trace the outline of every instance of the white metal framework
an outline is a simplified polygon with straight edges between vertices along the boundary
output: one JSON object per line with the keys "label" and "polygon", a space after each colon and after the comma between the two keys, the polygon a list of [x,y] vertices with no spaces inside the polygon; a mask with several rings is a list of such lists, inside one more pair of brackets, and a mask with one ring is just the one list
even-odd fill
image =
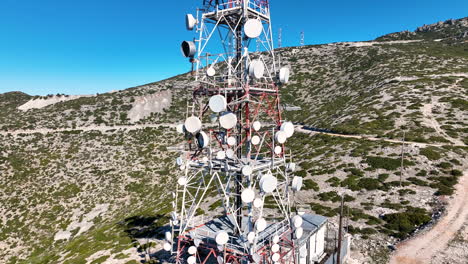
{"label": "white metal framework", "polygon": [[[279,91],[281,85],[288,82],[290,69],[280,66],[275,56],[269,2],[265,0],[204,0],[202,8],[197,11],[197,16],[186,15],[187,29],[196,31],[198,38],[194,41],[183,41],[182,53],[191,60],[195,77],[195,87],[192,92],[192,99],[188,106],[185,122],[177,128],[187,141],[184,153],[176,161],[182,172],[175,191],[171,224],[172,232],[166,234],[165,248],[174,252],[176,263],[205,263],[215,261],[219,263],[296,263],[299,255],[295,245],[302,234],[302,217],[291,212],[293,204],[292,193],[301,188],[302,178],[292,176],[296,164],[291,162],[291,155],[287,153],[285,144],[294,132],[294,124],[282,120]],[[203,214],[201,208],[205,208],[211,196],[222,204],[223,214],[219,217],[210,217]]]}

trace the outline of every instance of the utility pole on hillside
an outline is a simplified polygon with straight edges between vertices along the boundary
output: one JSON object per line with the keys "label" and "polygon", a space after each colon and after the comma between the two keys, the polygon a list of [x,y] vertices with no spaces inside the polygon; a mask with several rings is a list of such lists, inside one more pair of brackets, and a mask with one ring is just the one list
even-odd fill
{"label": "utility pole on hillside", "polygon": [[405,137],[405,131],[403,131],[403,140],[401,150],[401,158],[400,175],[400,187],[402,187],[402,180],[404,168],[404,153]]}

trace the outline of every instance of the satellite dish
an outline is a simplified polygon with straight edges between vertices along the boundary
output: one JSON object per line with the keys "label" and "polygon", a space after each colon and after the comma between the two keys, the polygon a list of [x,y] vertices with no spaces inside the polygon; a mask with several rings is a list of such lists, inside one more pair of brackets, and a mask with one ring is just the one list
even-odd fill
{"label": "satellite dish", "polygon": [[227,232],[223,230],[218,232],[215,239],[217,244],[220,245],[224,245],[228,242],[229,238],[229,236]]}
{"label": "satellite dish", "polygon": [[209,158],[208,160],[208,156],[207,158],[206,156],[202,158],[202,161],[206,163],[207,161],[208,163]]}
{"label": "satellite dish", "polygon": [[178,180],[178,184],[182,186],[185,186],[187,183],[187,178],[185,177],[180,177]]}
{"label": "satellite dish", "polygon": [[202,149],[207,147],[209,143],[209,138],[207,134],[205,132],[201,131],[196,135],[196,136],[198,147]]}
{"label": "satellite dish", "polygon": [[282,67],[280,70],[279,75],[279,79],[281,83],[285,84],[289,82],[290,72],[289,68],[285,67]]}
{"label": "satellite dish", "polygon": [[203,240],[201,240],[197,238],[195,238],[194,241],[194,245],[197,247],[199,247],[202,241]]}
{"label": "satellite dish", "polygon": [[274,235],[273,238],[273,243],[276,244],[280,241],[280,237],[278,235]]}
{"label": "satellite dish", "polygon": [[257,231],[261,232],[262,231],[266,229],[267,225],[267,223],[265,219],[263,218],[259,218],[256,222],[255,224]]}
{"label": "satellite dish", "polygon": [[282,131],[277,131],[275,135],[275,138],[278,143],[281,144],[285,143],[287,138],[286,133]]}
{"label": "satellite dish", "polygon": [[255,253],[252,255],[252,258],[255,263],[259,263],[261,260],[261,256],[259,254]]}
{"label": "satellite dish", "polygon": [[172,233],[168,231],[166,232],[165,233],[165,239],[170,242],[171,240],[172,242]]}
{"label": "satellite dish", "polygon": [[251,203],[255,198],[255,194],[254,190],[250,188],[247,188],[243,190],[241,194],[241,198],[244,203]]}
{"label": "satellite dish", "polygon": [[258,136],[253,136],[251,139],[251,143],[254,145],[258,145],[260,142],[260,137]]}
{"label": "satellite dish", "polygon": [[264,63],[260,60],[253,60],[249,65],[249,75],[253,78],[259,79],[262,77],[263,77],[265,71],[265,67]]}
{"label": "satellite dish", "polygon": [[222,160],[224,160],[226,157],[226,152],[224,151],[218,151],[217,154],[217,159]]}
{"label": "satellite dish", "polygon": [[226,129],[232,129],[237,123],[237,117],[234,113],[230,112],[225,112],[220,116],[219,121],[221,126]]}
{"label": "satellite dish", "polygon": [[227,149],[226,152],[226,157],[231,159],[233,158],[235,153],[234,154],[234,150],[230,149]]}
{"label": "satellite dish", "polygon": [[277,253],[279,251],[280,247],[279,245],[275,243],[275,244],[272,245],[271,250],[272,252]]}
{"label": "satellite dish", "polygon": [[288,170],[292,172],[294,172],[296,169],[296,164],[294,163],[288,163],[287,166],[287,170]]}
{"label": "satellite dish", "polygon": [[184,163],[183,158],[182,157],[178,157],[176,160],[176,164],[179,166],[183,165]]}
{"label": "satellite dish", "polygon": [[260,186],[263,192],[267,193],[271,193],[276,189],[278,182],[276,177],[270,174],[263,176],[260,180]]}
{"label": "satellite dish", "polygon": [[236,138],[234,137],[228,137],[227,142],[229,146],[235,146],[237,142]]}
{"label": "satellite dish", "polygon": [[195,116],[190,116],[192,117],[187,118],[184,124],[186,130],[191,133],[195,133],[199,131],[201,129],[202,125],[202,124],[199,118]]}
{"label": "satellite dish", "polygon": [[191,255],[195,255],[197,251],[197,248],[194,246],[190,246],[188,249],[188,253]]}
{"label": "satellite dish", "polygon": [[242,167],[242,174],[245,176],[250,176],[252,173],[253,171],[251,167],[252,166],[246,165]]}
{"label": "satellite dish", "polygon": [[302,237],[303,233],[303,228],[300,227],[295,230],[295,235],[297,239],[300,239]]}
{"label": "satellite dish", "polygon": [[260,20],[256,19],[248,19],[244,26],[244,31],[245,35],[249,38],[255,38],[259,37],[262,32],[263,28],[263,26]]}
{"label": "satellite dish", "polygon": [[207,70],[207,74],[209,77],[213,77],[216,73],[216,71],[213,67],[209,67]]}
{"label": "satellite dish", "polygon": [[173,220],[177,220],[177,213],[176,212],[172,212],[171,215],[171,216]]}
{"label": "satellite dish", "polygon": [[258,121],[254,121],[252,126],[255,131],[259,131],[261,128],[261,123]]}
{"label": "satellite dish", "polygon": [[196,46],[194,42],[190,41],[183,41],[181,45],[181,50],[183,55],[186,57],[193,58],[196,53]]}
{"label": "satellite dish", "polygon": [[272,256],[272,260],[275,262],[278,262],[280,258],[280,254],[276,253],[275,252]]}
{"label": "satellite dish", "polygon": [[189,258],[188,256],[187,263],[190,264],[196,264],[196,257],[194,256],[190,256]]}
{"label": "satellite dish", "polygon": [[253,203],[254,207],[259,208],[261,208],[263,205],[263,200],[260,198],[256,198]]}
{"label": "satellite dish", "polygon": [[222,256],[218,256],[217,259],[218,264],[223,264],[224,262],[224,260]]}
{"label": "satellite dish", "polygon": [[210,118],[211,123],[215,123],[218,119],[218,118],[217,114],[212,114],[211,113]]}
{"label": "satellite dish", "polygon": [[292,181],[292,186],[291,186],[293,191],[300,191],[300,190],[302,187],[303,181],[302,177],[295,176]]}
{"label": "satellite dish", "polygon": [[193,30],[195,26],[197,23],[197,21],[192,14],[187,14],[186,17],[186,26],[187,30]]}
{"label": "satellite dish", "polygon": [[285,133],[288,139],[290,137],[294,134],[294,132],[295,129],[293,123],[289,122],[285,122],[281,125],[280,130],[284,132],[285,132]]}
{"label": "satellite dish", "polygon": [[185,130],[184,132],[185,129],[183,124],[179,124],[176,128],[177,132],[180,134],[184,134]]}
{"label": "satellite dish", "polygon": [[170,243],[166,242],[167,243],[164,243],[163,247],[165,251],[171,251],[172,247]]}
{"label": "satellite dish", "polygon": [[299,228],[301,227],[303,223],[303,218],[299,215],[297,215],[293,217],[292,221],[294,225],[295,228]]}
{"label": "satellite dish", "polygon": [[212,111],[216,113],[218,113],[226,110],[227,104],[226,98],[222,95],[215,95],[211,97],[209,101],[209,106]]}
{"label": "satellite dish", "polygon": [[247,239],[249,243],[253,243],[255,239],[256,235],[255,232],[249,232],[247,236]]}
{"label": "satellite dish", "polygon": [[280,146],[276,146],[274,150],[274,153],[278,155],[280,155],[282,152],[282,147]]}

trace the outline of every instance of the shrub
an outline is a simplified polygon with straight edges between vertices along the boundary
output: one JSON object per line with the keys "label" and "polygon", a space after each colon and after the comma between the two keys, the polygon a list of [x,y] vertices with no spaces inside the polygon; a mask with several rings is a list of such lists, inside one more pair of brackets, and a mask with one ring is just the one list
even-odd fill
{"label": "shrub", "polygon": [[421,149],[420,150],[420,154],[425,156],[430,160],[437,160],[441,158],[440,149],[436,147],[431,146]]}
{"label": "shrub", "polygon": [[415,175],[418,176],[427,176],[427,171],[426,170],[422,170],[420,171]]}
{"label": "shrub", "polygon": [[398,238],[405,238],[411,233],[418,227],[431,221],[431,217],[426,210],[419,208],[415,208],[409,207],[405,212],[389,214],[384,215],[383,219],[386,223],[385,228],[395,231],[392,235]]}
{"label": "shrub", "polygon": [[380,181],[376,179],[370,178],[362,178],[364,179],[360,179],[357,185],[360,189],[373,190],[378,190],[381,185]]}
{"label": "shrub", "polygon": [[317,183],[310,179],[307,179],[303,181],[303,188],[301,188],[305,190],[309,190],[311,189],[315,191],[319,191],[319,187]]}
{"label": "shrub", "polygon": [[[401,167],[401,160],[398,158],[395,159],[386,157],[368,156],[366,159],[366,163],[368,163],[372,168],[376,169],[380,168],[388,170],[395,170]],[[414,162],[408,161],[409,160],[404,160],[404,164],[405,166],[409,166],[414,165]]]}
{"label": "shrub", "polygon": [[382,183],[383,183],[388,179],[389,175],[390,174],[383,173],[385,174],[379,174],[378,176],[378,180]]}

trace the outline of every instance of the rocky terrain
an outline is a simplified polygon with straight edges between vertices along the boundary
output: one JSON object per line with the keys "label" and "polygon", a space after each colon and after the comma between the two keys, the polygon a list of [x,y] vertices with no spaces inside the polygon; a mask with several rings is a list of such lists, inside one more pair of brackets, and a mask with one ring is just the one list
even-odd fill
{"label": "rocky terrain", "polygon": [[[304,177],[305,187],[295,198],[297,205],[326,216],[336,223],[340,194],[344,193],[346,202],[347,230],[355,237],[351,263],[385,263],[391,258],[388,246],[434,225],[455,192],[456,184],[468,167],[468,43],[464,32],[468,32],[468,17],[424,26],[412,33],[404,32],[390,34],[372,41],[283,48],[277,51],[293,72],[291,83],[281,89],[284,105],[297,106],[302,110],[285,112],[286,119],[296,122],[300,135],[287,142],[299,166],[297,174]],[[169,192],[175,184],[177,148],[181,139],[172,126],[183,120],[192,77],[189,73],[166,80],[111,93],[67,99],[63,96],[38,97],[16,92],[0,94],[0,263],[136,263],[161,256],[161,246],[159,242],[171,210]],[[432,259],[432,263],[441,263],[442,256],[448,256],[452,263],[465,263],[467,242],[466,220],[445,245],[440,246],[444,254]],[[219,203],[209,200],[203,210],[217,212]]]}

